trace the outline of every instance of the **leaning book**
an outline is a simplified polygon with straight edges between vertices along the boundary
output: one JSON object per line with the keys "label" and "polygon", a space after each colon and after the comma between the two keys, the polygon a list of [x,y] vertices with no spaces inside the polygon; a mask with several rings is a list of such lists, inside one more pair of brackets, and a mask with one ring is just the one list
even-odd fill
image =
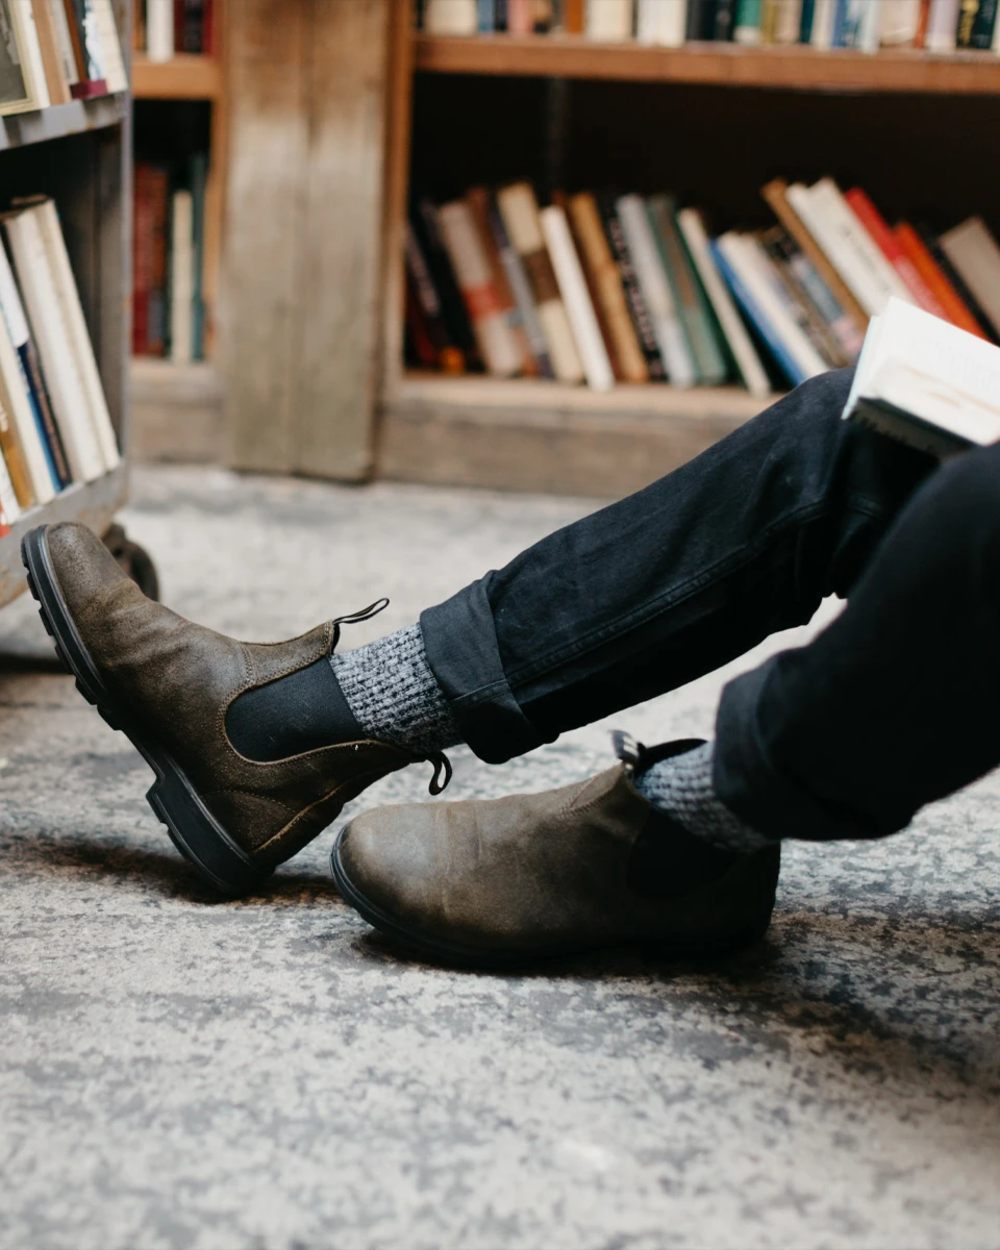
{"label": "leaning book", "polygon": [[871,320],[844,413],[844,418],[859,421],[919,449],[944,457],[977,445],[1000,441],[1000,348],[899,299],[892,298],[883,313]]}

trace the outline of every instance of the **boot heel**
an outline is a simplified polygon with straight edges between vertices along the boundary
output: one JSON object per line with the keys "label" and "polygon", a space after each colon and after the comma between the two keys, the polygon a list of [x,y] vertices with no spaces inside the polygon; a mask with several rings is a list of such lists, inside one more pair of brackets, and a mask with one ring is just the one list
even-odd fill
{"label": "boot heel", "polygon": [[243,895],[256,889],[270,876],[270,871],[261,871],[231,840],[197,798],[179,770],[168,765],[148,791],[146,797],[151,809],[166,829],[173,843],[183,856],[222,892],[231,896]]}

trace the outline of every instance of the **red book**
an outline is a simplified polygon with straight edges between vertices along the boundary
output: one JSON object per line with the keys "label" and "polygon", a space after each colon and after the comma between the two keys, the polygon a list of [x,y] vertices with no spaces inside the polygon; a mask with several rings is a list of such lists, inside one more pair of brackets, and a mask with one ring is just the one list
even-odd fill
{"label": "red book", "polygon": [[134,172],[134,201],[132,251],[133,269],[132,314],[132,354],[143,355],[149,353],[149,296],[152,278],[152,264],[153,204],[147,166],[137,165]]}
{"label": "red book", "polygon": [[861,223],[898,274],[919,305],[927,311],[945,320],[949,320],[947,312],[931,288],[926,282],[869,196],[860,188],[856,187],[846,191],[845,198]]}
{"label": "red book", "polygon": [[976,319],[911,224],[903,222],[896,226],[895,235],[899,243],[923,277],[925,281],[934,291],[945,310],[947,319],[957,326],[980,338],[989,340]]}

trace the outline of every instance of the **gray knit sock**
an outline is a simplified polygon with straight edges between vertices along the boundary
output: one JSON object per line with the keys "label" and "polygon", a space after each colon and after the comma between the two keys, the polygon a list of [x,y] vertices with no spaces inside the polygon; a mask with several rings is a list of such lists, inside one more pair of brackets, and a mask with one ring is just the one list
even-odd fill
{"label": "gray knit sock", "polygon": [[636,788],[649,802],[675,819],[692,835],[712,844],[729,850],[750,851],[769,845],[771,841],[746,824],[723,804],[716,795],[712,783],[713,743],[706,743],[687,752],[655,763],[637,775],[635,782]]}
{"label": "gray knit sock", "polygon": [[367,734],[411,750],[418,754],[436,752],[460,743],[462,738],[447,702],[429,666],[419,625],[414,625],[344,654],[334,653],[330,662],[351,711]]}

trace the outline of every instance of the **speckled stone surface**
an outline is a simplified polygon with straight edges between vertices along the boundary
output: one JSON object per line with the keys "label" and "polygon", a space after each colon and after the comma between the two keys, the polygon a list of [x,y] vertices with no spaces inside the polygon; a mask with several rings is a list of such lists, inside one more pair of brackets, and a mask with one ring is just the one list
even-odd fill
{"label": "speckled stone surface", "polygon": [[[33,608],[24,601],[0,613],[0,1245],[5,1250],[437,1250],[657,1250],[669,1247],[987,1248],[1000,1246],[1000,842],[1000,780],[995,776],[924,813],[912,831],[877,846],[789,846],[772,934],[760,948],[717,966],[663,966],[636,952],[613,951],[512,977],[441,971],[401,959],[338,899],[328,876],[329,833],[279,873],[269,894],[237,903],[215,903],[176,855],[141,797],[151,777],[124,739],[109,730],[56,670]],[[410,622],[419,610],[587,507],[582,503],[381,486],[365,490],[174,469],[138,473],[128,527],[156,556],[170,606],[205,623],[255,639],[283,637],[390,593],[390,611],[349,633],[359,641]],[[607,727],[599,724],[498,770],[456,751],[455,797],[544,788],[606,766]],[[708,732],[723,673],[615,719],[647,739]],[[428,778],[418,768],[385,780],[356,804],[421,798]]]}

